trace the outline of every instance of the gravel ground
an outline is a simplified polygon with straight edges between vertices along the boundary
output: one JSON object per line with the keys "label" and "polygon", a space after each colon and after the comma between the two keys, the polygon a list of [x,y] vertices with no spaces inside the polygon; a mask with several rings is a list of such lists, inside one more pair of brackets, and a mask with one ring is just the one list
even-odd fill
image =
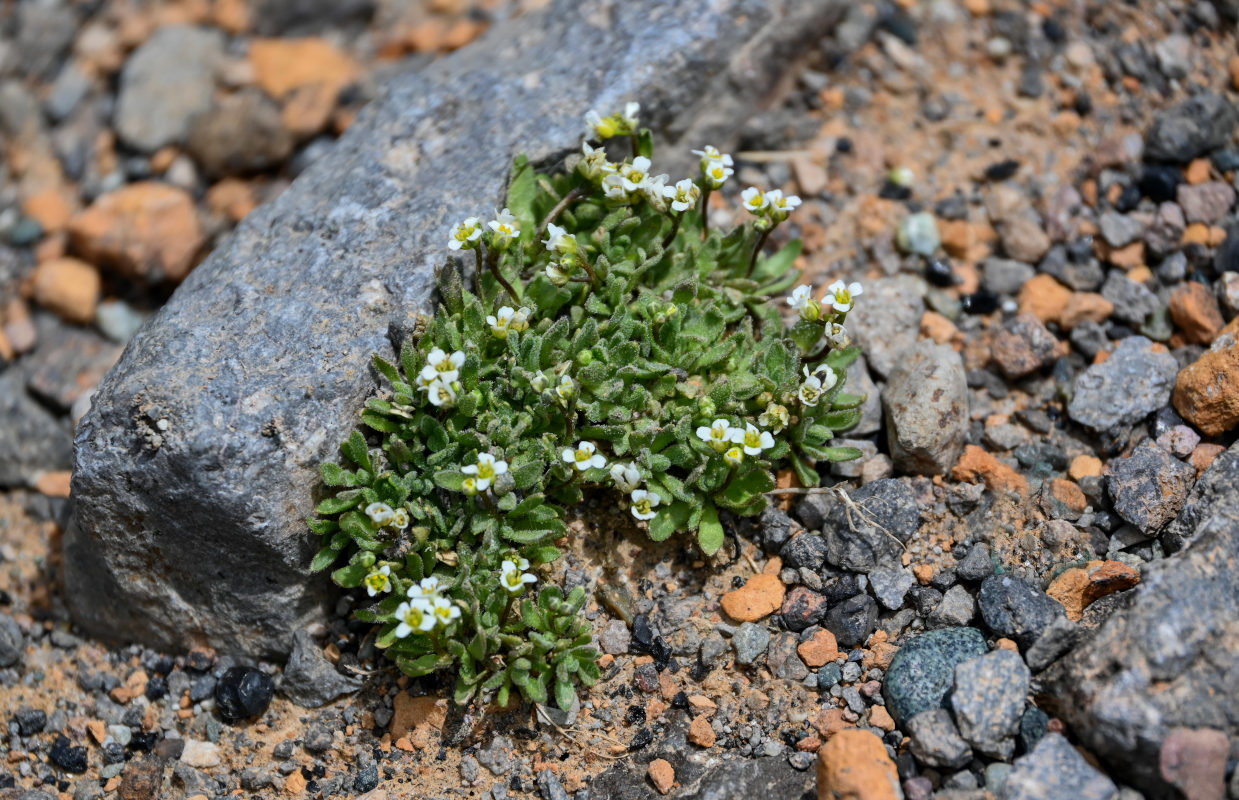
{"label": "gravel ground", "polygon": [[[590,502],[577,511],[573,549],[556,567],[564,584],[586,586],[606,677],[571,714],[529,706],[449,708],[436,681],[395,675],[342,597],[332,622],[301,637],[289,664],[237,664],[202,648],[175,655],[79,639],[66,614],[58,543],[66,517],[72,424],[136,327],[234,224],[324,154],[391,70],[415,68],[534,3],[382,2],[23,3],[0,10],[0,381],[0,615],[0,799],[54,797],[540,797],[737,796],[755,791],[861,798],[1138,798],[1170,786],[1192,798],[1236,797],[1234,717],[1165,739],[1150,779],[1100,748],[1076,697],[1064,708],[1055,670],[1089,655],[1089,634],[1139,606],[1144,577],[1173,582],[1175,556],[1196,531],[1195,512],[1232,497],[1239,396],[1239,220],[1236,198],[1239,57],[1226,3],[1021,4],[984,0],[854,5],[841,27],[813,52],[788,54],[807,65],[771,110],[742,123],[735,190],[713,195],[718,226],[738,218],[741,187],[780,186],[806,202],[775,237],[802,236],[805,281],[862,280],[866,290],[849,322],[867,354],[848,378],[871,396],[862,423],[845,440],[867,457],[832,467],[837,491],[785,495],[757,520],[728,521],[731,544],[714,564],[679,543],[651,544],[617,510]],[[1200,658],[1234,659],[1239,637],[1231,627],[1207,635]],[[1236,584],[1233,550],[1211,595],[1224,617]],[[1231,703],[1193,683],[1176,696],[1186,710]],[[1121,640],[1116,660],[1181,643]],[[1172,606],[1166,625],[1193,612]],[[174,74],[179,92],[158,92]]]}

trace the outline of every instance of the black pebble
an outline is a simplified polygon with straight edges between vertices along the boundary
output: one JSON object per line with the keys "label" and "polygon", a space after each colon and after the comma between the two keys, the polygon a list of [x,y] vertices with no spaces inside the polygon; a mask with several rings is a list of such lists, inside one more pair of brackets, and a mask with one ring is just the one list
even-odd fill
{"label": "black pebble", "polygon": [[42,710],[30,708],[23,708],[18,711],[13,719],[17,723],[20,736],[27,737],[42,732],[47,723],[47,714]]}
{"label": "black pebble", "polygon": [[1142,194],[1140,187],[1134,184],[1128,184],[1122,190],[1115,205],[1116,210],[1122,213],[1126,213],[1135,209],[1141,200]]}
{"label": "black pebble", "polygon": [[226,721],[237,721],[257,716],[266,710],[273,696],[274,686],[272,679],[264,673],[251,667],[234,667],[227,670],[217,683],[215,690],[216,705],[220,715]]}
{"label": "black pebble", "polygon": [[653,657],[657,665],[661,667],[666,667],[672,653],[672,649],[660,635],[654,639],[650,649],[650,653]]}
{"label": "black pebble", "polygon": [[639,750],[649,745],[653,739],[653,732],[647,727],[642,727],[633,738],[629,746],[629,751],[634,751]]}
{"label": "black pebble", "polygon": [[1175,200],[1178,186],[1182,181],[1182,175],[1178,168],[1167,165],[1146,165],[1141,172],[1138,184],[1141,191],[1150,199],[1156,202],[1166,202]]}
{"label": "black pebble", "polygon": [[69,772],[78,773],[84,772],[88,766],[87,749],[83,746],[74,746],[69,738],[62,734],[58,736],[49,753],[50,760],[56,765]]}
{"label": "black pebble", "polygon": [[632,626],[632,641],[630,645],[632,652],[640,654],[649,653],[654,641],[654,634],[647,616],[642,614],[635,617]]}
{"label": "black pebble", "polygon": [[1066,39],[1066,31],[1058,21],[1051,17],[1047,17],[1042,24],[1042,31],[1048,41],[1058,44],[1063,43]]}
{"label": "black pebble", "polygon": [[847,137],[839,137],[836,142],[836,151],[840,153],[850,153],[852,149],[852,141]]}
{"label": "black pebble", "polygon": [[681,691],[676,693],[671,702],[671,707],[679,709],[684,709],[688,707],[688,699],[687,694],[683,691]]}
{"label": "black pebble", "polygon": [[625,716],[625,723],[629,725],[644,725],[647,719],[646,712],[643,705],[638,704],[634,704],[628,707]]}
{"label": "black pebble", "polygon": [[926,278],[931,284],[942,287],[949,287],[954,285],[956,281],[956,276],[948,261],[941,259],[930,259],[926,265]]}
{"label": "black pebble", "polygon": [[1090,96],[1084,92],[1079,92],[1075,100],[1074,109],[1081,117],[1089,115],[1094,107]]}
{"label": "black pebble", "polygon": [[159,732],[152,732],[140,731],[132,734],[129,746],[130,749],[140,751],[149,751],[154,748],[159,739]]}
{"label": "black pebble", "polygon": [[379,781],[379,777],[377,764],[371,763],[357,774],[353,784],[354,791],[360,793],[365,793],[377,788]]}
{"label": "black pebble", "polygon": [[990,292],[984,291],[980,291],[963,297],[961,303],[963,309],[966,313],[975,314],[987,314],[992,313],[998,309],[999,305],[999,300],[998,296]]}
{"label": "black pebble", "polygon": [[879,191],[879,198],[900,201],[906,200],[911,197],[911,188],[904,186],[900,186],[887,180]]}
{"label": "black pebble", "polygon": [[1000,181],[1012,177],[1018,170],[1019,166],[1019,162],[1013,159],[1008,159],[992,164],[985,169],[984,174],[985,178],[992,181]]}
{"label": "black pebble", "polygon": [[166,696],[168,692],[167,680],[157,675],[150,678],[147,683],[145,691],[146,697],[150,700],[155,701]]}

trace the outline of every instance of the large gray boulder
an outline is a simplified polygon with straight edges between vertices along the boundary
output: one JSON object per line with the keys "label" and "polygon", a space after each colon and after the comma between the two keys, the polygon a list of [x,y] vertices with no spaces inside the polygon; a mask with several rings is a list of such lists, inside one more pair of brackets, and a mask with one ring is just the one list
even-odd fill
{"label": "large gray boulder", "polygon": [[821,39],[847,6],[844,0],[587,0],[560,0],[547,9],[491,30],[483,39],[424,70],[394,79],[328,156],[312,166],[284,194],[246,219],[234,236],[191,274],[164,308],[137,334],[101,387],[77,432],[73,520],[65,542],[68,593],[74,617],[85,630],[102,637],[179,648],[201,643],[250,658],[287,654],[293,632],[322,615],[330,594],[326,579],[309,575],[308,564],[318,544],[304,526],[318,489],[317,465],[335,455],[374,384],[369,357],[394,350],[389,331],[406,330],[431,299],[434,268],[445,261],[449,225],[500,205],[511,160],[521,152],[546,165],[579,148],[584,111],[641,101],[641,119],[663,138],[659,168],[679,172],[695,162],[688,149],[725,141],[772,91],[797,52]]}
{"label": "large gray boulder", "polygon": [[1083,642],[1040,677],[1040,690],[1087,748],[1109,763],[1126,780],[1152,798],[1180,797],[1161,770],[1174,761],[1162,749],[1175,728],[1213,729],[1239,741],[1239,483],[1233,480],[1239,461],[1239,445],[1234,445],[1201,476],[1202,488],[1168,529],[1184,550],[1147,568],[1126,605],[1111,616],[1090,639]]}

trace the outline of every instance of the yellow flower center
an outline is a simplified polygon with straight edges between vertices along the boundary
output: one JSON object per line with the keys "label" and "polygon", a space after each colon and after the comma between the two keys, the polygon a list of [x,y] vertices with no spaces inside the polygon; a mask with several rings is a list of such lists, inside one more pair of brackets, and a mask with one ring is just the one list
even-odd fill
{"label": "yellow flower center", "polygon": [[495,474],[493,463],[488,461],[479,461],[477,477],[481,479],[486,479],[493,478]]}
{"label": "yellow flower center", "polygon": [[652,509],[652,505],[651,500],[647,498],[644,498],[634,503],[639,513],[644,514],[649,514]]}
{"label": "yellow flower center", "polygon": [[750,430],[745,432],[745,445],[749,447],[759,447],[761,443],[760,431]]}
{"label": "yellow flower center", "polygon": [[421,609],[416,606],[410,606],[406,612],[403,621],[410,627],[416,629],[420,627],[424,619],[424,614]]}
{"label": "yellow flower center", "polygon": [[577,448],[574,453],[575,459],[578,463],[585,462],[592,458],[592,453],[584,448]]}
{"label": "yellow flower center", "polygon": [[366,577],[365,582],[368,588],[372,589],[377,592],[382,591],[386,591],[389,584],[389,580],[388,576],[381,573],[372,573]]}
{"label": "yellow flower center", "polygon": [[451,617],[451,606],[440,606],[435,608],[434,613],[439,619],[445,622],[450,621]]}
{"label": "yellow flower center", "polygon": [[507,573],[503,576],[503,580],[508,587],[517,588],[522,584],[520,573],[512,571]]}
{"label": "yellow flower center", "polygon": [[850,293],[846,288],[841,288],[836,291],[835,296],[836,302],[845,305],[851,304],[852,300]]}

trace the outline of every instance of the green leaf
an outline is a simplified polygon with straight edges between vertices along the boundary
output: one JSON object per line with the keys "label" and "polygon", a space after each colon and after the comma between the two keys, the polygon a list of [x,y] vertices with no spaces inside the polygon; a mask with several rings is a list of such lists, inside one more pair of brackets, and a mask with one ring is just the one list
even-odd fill
{"label": "green leaf", "polygon": [[574,704],[576,699],[576,693],[574,688],[570,682],[563,680],[556,680],[555,685],[555,689],[556,703],[561,710],[566,712],[570,711]]}
{"label": "green leaf", "polygon": [[344,588],[354,588],[358,587],[369,572],[368,567],[358,564],[353,564],[337,570],[332,573],[332,579],[338,585]]}
{"label": "green leaf", "polygon": [[835,395],[832,405],[833,409],[848,409],[858,407],[865,402],[868,396],[862,395],[850,394],[841,392]]}
{"label": "green leaf", "polygon": [[397,657],[397,665],[405,675],[416,678],[426,675],[434,671],[438,665],[438,655],[430,653],[416,658]]}
{"label": "green leaf", "polygon": [[800,255],[802,248],[802,241],[797,238],[788,243],[776,253],[768,258],[760,259],[751,277],[759,283],[764,281],[782,277],[785,273],[793,267],[796,258]]}
{"label": "green leaf", "polygon": [[863,456],[863,452],[859,449],[854,447],[828,447],[822,449],[825,454],[823,457],[830,461],[835,462],[845,461],[857,459]]}
{"label": "green leaf", "polygon": [[434,482],[438,486],[449,491],[461,491],[467,476],[459,470],[452,469],[437,471],[434,475]]}
{"label": "green leaf", "polygon": [[354,431],[348,439],[341,444],[341,451],[346,457],[360,468],[372,473],[374,472],[365,439],[360,431]]}
{"label": "green leaf", "polygon": [[313,560],[310,568],[311,572],[318,573],[328,568],[336,560],[339,555],[340,551],[329,547],[325,547],[318,551]]}
{"label": "green leaf", "polygon": [[538,226],[534,205],[537,194],[537,188],[534,171],[526,156],[522,154],[516,157],[510,174],[507,203],[509,209],[519,222],[522,242],[532,242]]}
{"label": "green leaf", "polygon": [[707,502],[703,508],[700,526],[698,530],[698,543],[705,555],[712,555],[719,550],[724,542],[725,536],[723,527],[719,521],[717,510],[713,504]]}
{"label": "green leaf", "polygon": [[358,491],[349,491],[336,496],[322,500],[315,509],[316,513],[322,515],[332,515],[341,513],[355,507],[363,501],[363,495]]}
{"label": "green leaf", "polygon": [[341,486],[345,484],[347,472],[339,465],[333,462],[326,462],[321,465],[320,470],[323,482],[329,486]]}

